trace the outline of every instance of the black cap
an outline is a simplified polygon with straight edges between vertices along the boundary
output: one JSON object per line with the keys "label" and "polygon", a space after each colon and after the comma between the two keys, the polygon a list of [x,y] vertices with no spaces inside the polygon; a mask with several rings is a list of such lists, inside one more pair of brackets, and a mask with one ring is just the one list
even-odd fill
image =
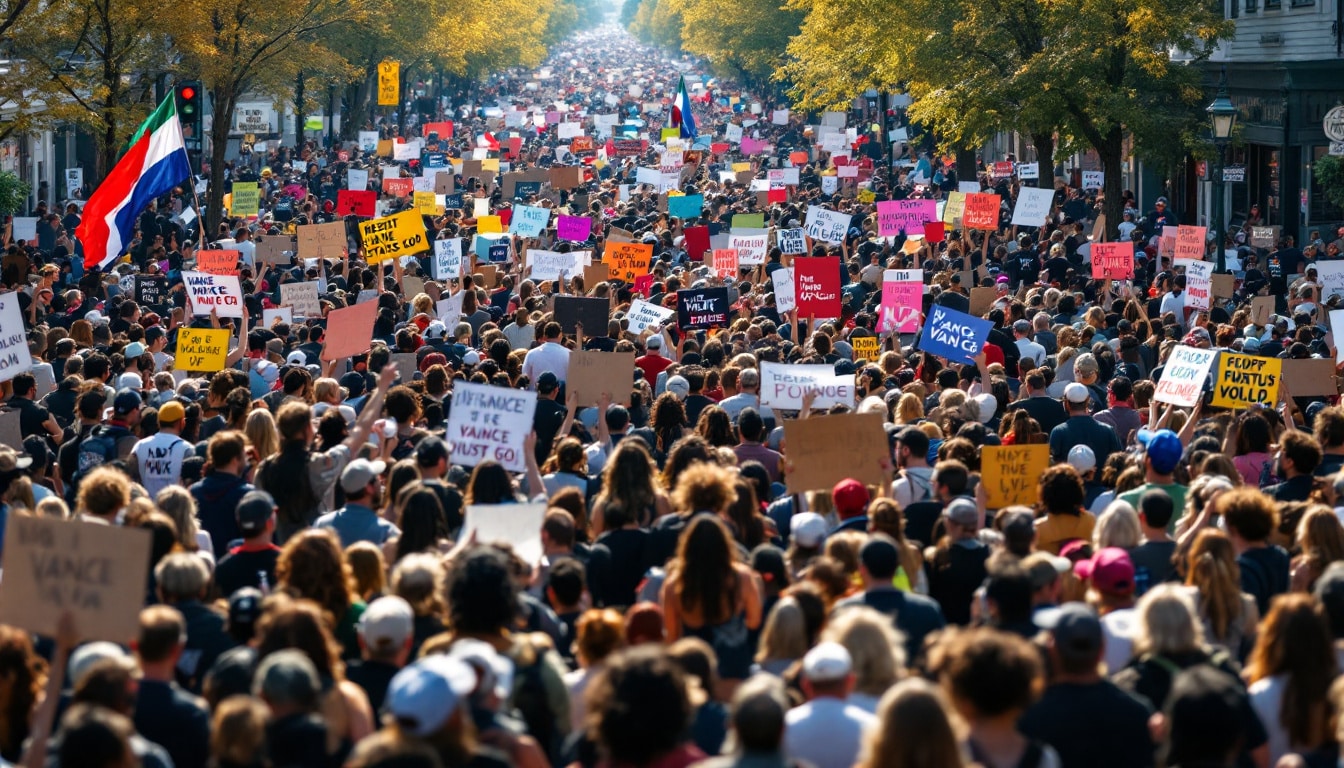
{"label": "black cap", "polygon": [[254,625],[260,615],[264,596],[261,591],[253,587],[244,587],[235,591],[228,599],[228,620],[231,627]]}
{"label": "black cap", "polygon": [[262,532],[276,510],[276,503],[269,493],[259,490],[254,490],[245,494],[239,502],[236,508],[236,516],[239,527],[246,536],[252,536]]}
{"label": "black cap", "polygon": [[448,458],[448,450],[446,442],[433,434],[423,438],[416,446],[415,453],[416,462],[421,467],[431,467]]}
{"label": "black cap", "polygon": [[558,377],[552,372],[548,371],[541,374],[537,380],[537,388],[540,393],[547,394],[556,390],[559,386],[559,382]]}

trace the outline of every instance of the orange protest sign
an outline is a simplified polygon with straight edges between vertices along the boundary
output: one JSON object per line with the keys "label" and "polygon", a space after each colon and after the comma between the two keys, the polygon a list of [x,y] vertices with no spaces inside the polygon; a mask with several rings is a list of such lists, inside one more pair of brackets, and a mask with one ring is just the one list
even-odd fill
{"label": "orange protest sign", "polygon": [[603,261],[610,267],[610,277],[629,283],[633,282],[635,278],[648,273],[653,253],[653,244],[608,241]]}
{"label": "orange protest sign", "polygon": [[999,229],[1000,206],[1000,198],[998,194],[982,193],[966,194],[965,205],[962,216],[964,228],[982,230],[995,231]]}
{"label": "orange protest sign", "polygon": [[240,257],[240,252],[235,250],[199,250],[197,254],[197,271],[218,275],[234,275],[238,273],[238,261]]}

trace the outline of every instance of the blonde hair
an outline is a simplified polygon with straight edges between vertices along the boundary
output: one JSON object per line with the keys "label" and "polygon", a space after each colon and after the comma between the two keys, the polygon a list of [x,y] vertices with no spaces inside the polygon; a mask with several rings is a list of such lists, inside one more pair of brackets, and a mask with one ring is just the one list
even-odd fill
{"label": "blonde hair", "polygon": [[758,664],[773,660],[794,660],[801,659],[809,649],[806,618],[802,608],[796,599],[791,596],[785,596],[775,603],[766,618],[762,630],[755,659]]}
{"label": "blonde hair", "polygon": [[1161,584],[1149,590],[1139,601],[1136,609],[1138,622],[1133,637],[1133,656],[1152,654],[1168,656],[1201,648],[1204,642],[1203,631],[1190,601],[1181,587],[1173,584]]}
{"label": "blonde hair", "polygon": [[910,424],[918,421],[924,417],[923,401],[915,394],[907,392],[901,395],[895,406],[895,416],[893,420],[895,424]]}
{"label": "blonde hair", "polygon": [[252,765],[260,762],[265,741],[265,726],[269,716],[269,710],[259,699],[245,695],[235,695],[222,700],[214,712],[210,743],[212,755],[219,764]]}
{"label": "blonde hair", "polygon": [[344,552],[345,558],[350,567],[355,584],[355,588],[360,599],[367,599],[371,596],[385,591],[385,563],[381,550],[371,542],[361,541],[348,546]]}
{"label": "blonde hair", "polygon": [[179,485],[170,485],[161,490],[157,495],[154,502],[162,512],[171,517],[178,531],[178,542],[185,550],[193,552],[198,550],[197,536],[199,525],[196,515],[197,510],[194,498],[187,489]]}
{"label": "blonde hair", "polygon": [[858,768],[964,768],[967,764],[962,756],[960,741],[964,726],[947,701],[940,687],[918,677],[900,681],[882,696],[877,713],[877,726],[869,730],[857,764]]}
{"label": "blonde hair", "polygon": [[1115,547],[1128,550],[1139,545],[1142,539],[1142,531],[1137,513],[1128,502],[1117,500],[1110,503],[1097,520],[1093,532],[1093,549],[1097,550],[1107,547]]}
{"label": "blonde hair", "polygon": [[339,404],[341,400],[341,389],[338,381],[332,378],[326,377],[318,379],[313,386],[313,390],[315,402],[319,402],[331,404]]}
{"label": "blonde hair", "polygon": [[279,436],[275,420],[269,410],[259,408],[252,411],[248,414],[244,426],[244,432],[248,443],[255,451],[258,463],[277,454],[280,448]]}
{"label": "blonde hair", "polygon": [[822,640],[840,643],[849,651],[856,680],[855,691],[878,697],[898,680],[905,665],[905,655],[902,636],[893,626],[890,618],[869,607],[853,607],[841,611],[826,627],[822,634]]}

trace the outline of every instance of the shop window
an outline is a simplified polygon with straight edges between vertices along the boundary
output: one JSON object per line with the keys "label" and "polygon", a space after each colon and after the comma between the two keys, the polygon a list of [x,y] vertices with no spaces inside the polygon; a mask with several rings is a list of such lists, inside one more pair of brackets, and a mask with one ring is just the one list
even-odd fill
{"label": "shop window", "polygon": [[1246,13],[1255,13],[1257,10],[1257,0],[1245,0],[1245,7],[1244,9]]}

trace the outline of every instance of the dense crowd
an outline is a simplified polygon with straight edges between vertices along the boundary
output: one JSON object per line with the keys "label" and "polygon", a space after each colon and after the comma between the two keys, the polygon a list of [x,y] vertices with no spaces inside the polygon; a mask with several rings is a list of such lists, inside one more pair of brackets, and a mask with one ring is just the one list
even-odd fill
{"label": "dense crowd", "polygon": [[[1235,265],[1235,287],[1198,310],[1160,237],[1183,220],[1159,197],[1147,212],[1127,193],[1121,238],[1136,245],[1132,280],[1094,279],[1089,256],[1101,201],[1063,173],[1043,227],[1008,225],[1023,182],[986,158],[975,181],[916,144],[882,157],[896,113],[858,122],[840,153],[815,147],[816,123],[733,83],[700,77],[674,192],[705,195],[698,216],[671,217],[666,193],[635,181],[640,167],[659,167],[680,62],[605,29],[560,46],[542,71],[497,74],[459,97],[442,151],[459,161],[482,149],[514,171],[580,164],[581,183],[504,198],[499,178],[455,178],[466,203],[423,215],[430,240],[464,238],[464,264],[491,264],[476,247],[509,244],[499,268],[436,281],[430,253],[369,265],[355,217],[335,208],[349,175],[393,164],[356,145],[259,148],[228,166],[227,182],[260,182],[260,216],[230,217],[204,234],[192,184],[145,210],[126,254],[111,270],[86,269],[73,239],[81,208],[39,205],[37,239],[7,243],[2,282],[21,304],[32,366],[3,383],[23,444],[0,447],[0,535],[21,515],[147,530],[152,546],[136,636],[109,642],[67,612],[53,638],[0,624],[0,759],[67,768],[425,768],[564,765],[867,768],[1337,765],[1344,707],[1344,407],[1316,381],[1280,381],[1267,402],[1216,408],[1207,391],[1189,408],[1156,398],[1177,347],[1289,361],[1337,359],[1327,315],[1338,303],[1314,265],[1337,255],[1344,240],[1251,245],[1252,222],[1212,238]],[[825,320],[781,309],[773,274],[793,261],[776,243],[762,264],[724,274],[688,248],[686,228],[705,225],[715,237],[757,212],[776,231],[801,227],[813,206],[851,217],[841,243],[806,240],[808,256],[840,256],[841,313]],[[492,460],[456,461],[446,421],[464,383],[536,392],[521,473]],[[993,324],[978,354],[958,363],[925,351],[923,335],[882,329],[883,273],[897,268],[923,273],[923,307],[970,312],[975,287],[994,294],[976,313]],[[804,447],[784,442],[786,423],[880,413],[887,451],[823,488],[793,487]],[[968,184],[1001,195],[1002,223],[991,231],[949,226],[946,239],[877,235],[879,202],[945,198]],[[613,234],[652,246],[651,283],[532,278],[529,250],[588,251],[599,264]],[[202,247],[235,251],[245,307],[241,320],[192,314],[180,277]],[[787,409],[762,403],[764,364],[824,365],[854,383],[849,402]],[[526,204],[593,220],[588,241],[560,242],[553,220],[537,238],[476,239],[478,218]],[[635,300],[675,310],[679,289],[726,286],[732,311],[721,325],[689,330],[673,319],[631,330]],[[572,350],[634,353],[631,387],[583,403],[566,383]],[[626,158],[579,150],[537,114],[616,115],[641,152]],[[335,220],[347,224],[342,258],[262,260],[255,240]],[[1014,503],[994,505],[986,448],[1045,445],[1049,459]],[[361,301],[378,305],[366,353],[329,360],[325,315]],[[233,338],[223,369],[203,375],[175,363],[180,329],[218,329]],[[544,504],[540,527],[498,542],[475,534],[469,518]],[[317,280],[322,317],[265,319],[287,284]],[[561,328],[554,305],[564,295],[607,298],[606,327]],[[136,279],[163,275],[171,288],[160,306],[137,301]],[[753,155],[713,145],[733,126],[766,147]],[[774,188],[764,180],[802,152],[797,183]],[[422,135],[419,126],[378,123],[380,139]],[[382,213],[410,209],[410,198],[380,194]],[[418,159],[396,163],[396,173],[419,176]],[[856,354],[859,339],[877,339],[877,354]]]}

